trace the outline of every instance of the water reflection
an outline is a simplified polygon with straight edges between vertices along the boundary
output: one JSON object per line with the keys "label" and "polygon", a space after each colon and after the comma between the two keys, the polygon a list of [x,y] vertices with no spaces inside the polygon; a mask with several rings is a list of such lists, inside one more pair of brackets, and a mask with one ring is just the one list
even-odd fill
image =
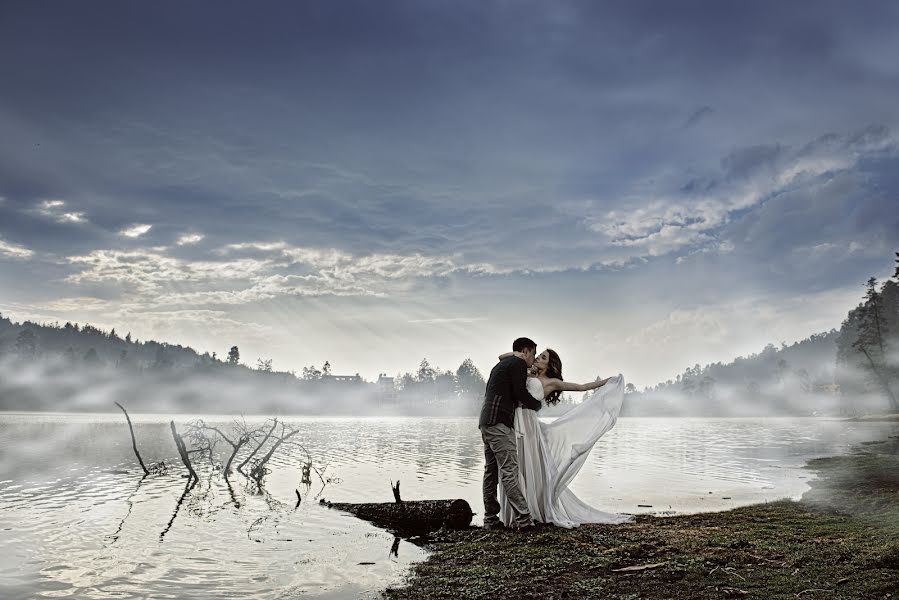
{"label": "water reflection", "polygon": [[[4,554],[0,576],[5,598],[70,597],[276,598],[302,594],[311,597],[374,595],[423,553],[419,548],[354,518],[318,506],[317,497],[349,502],[393,501],[389,481],[403,480],[403,498],[464,498],[480,513],[482,445],[474,419],[380,418],[288,418],[299,430],[296,437],[310,453],[286,444],[273,458],[263,487],[237,474],[227,481],[219,471],[198,467],[199,482],[186,482],[165,416],[132,415],[137,440],[145,462],[167,461],[171,469],[143,478],[132,453],[130,436],[121,415],[6,415],[0,415],[0,547]],[[738,505],[801,495],[809,475],[799,467],[809,458],[845,452],[851,445],[897,433],[895,424],[852,423],[799,419],[623,419],[597,445],[572,487],[582,499],[603,509],[625,512],[682,512],[725,509]],[[205,417],[206,424],[228,427],[230,417]],[[317,471],[303,469],[311,461]],[[178,416],[179,425],[190,417]]]}

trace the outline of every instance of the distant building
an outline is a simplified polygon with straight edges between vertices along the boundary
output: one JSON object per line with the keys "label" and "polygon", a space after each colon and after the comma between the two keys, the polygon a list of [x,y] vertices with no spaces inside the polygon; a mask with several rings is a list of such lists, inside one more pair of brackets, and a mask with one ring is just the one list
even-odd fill
{"label": "distant building", "polygon": [[377,381],[379,406],[396,406],[398,401],[395,385],[393,377],[389,377],[384,374],[379,374],[379,377]]}

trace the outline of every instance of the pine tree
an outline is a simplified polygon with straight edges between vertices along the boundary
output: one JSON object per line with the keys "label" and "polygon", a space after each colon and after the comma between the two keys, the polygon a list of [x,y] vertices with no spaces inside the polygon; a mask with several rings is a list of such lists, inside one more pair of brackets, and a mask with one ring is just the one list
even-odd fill
{"label": "pine tree", "polygon": [[460,397],[473,399],[481,397],[483,395],[486,383],[481,373],[470,358],[466,358],[460,365],[456,371],[455,375],[456,383]]}
{"label": "pine tree", "polygon": [[433,368],[430,365],[425,357],[421,362],[418,370],[416,380],[420,383],[427,383],[435,381],[437,371]]}
{"label": "pine tree", "polygon": [[235,365],[239,364],[240,356],[239,350],[237,346],[232,346],[228,354],[227,362],[231,365]]}
{"label": "pine tree", "polygon": [[876,278],[872,277],[866,282],[865,302],[858,308],[859,312],[858,333],[856,340],[852,343],[852,347],[863,354],[871,372],[880,384],[883,390],[888,397],[892,409],[899,410],[899,404],[889,385],[888,372],[884,342],[888,329],[884,316],[883,298],[876,288],[877,284]]}

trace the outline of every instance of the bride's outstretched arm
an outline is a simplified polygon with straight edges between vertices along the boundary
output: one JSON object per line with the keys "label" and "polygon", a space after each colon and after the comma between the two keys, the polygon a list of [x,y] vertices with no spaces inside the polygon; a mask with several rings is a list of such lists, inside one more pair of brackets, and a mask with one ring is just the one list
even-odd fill
{"label": "bride's outstretched arm", "polygon": [[598,379],[592,382],[583,384],[577,384],[556,379],[549,380],[544,386],[548,388],[547,393],[558,390],[561,391],[575,391],[582,392],[592,390],[601,387],[607,383],[612,378],[608,378],[604,379]]}

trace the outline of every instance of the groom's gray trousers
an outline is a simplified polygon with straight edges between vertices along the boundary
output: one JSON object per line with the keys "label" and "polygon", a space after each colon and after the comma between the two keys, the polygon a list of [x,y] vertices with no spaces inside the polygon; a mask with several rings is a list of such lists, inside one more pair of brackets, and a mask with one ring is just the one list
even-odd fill
{"label": "groom's gray trousers", "polygon": [[500,505],[497,499],[497,485],[501,482],[504,492],[513,512],[513,527],[523,527],[532,523],[526,502],[520,489],[517,447],[514,429],[502,423],[480,427],[485,449],[485,469],[483,481],[483,498],[485,509],[484,522],[485,526],[500,522],[498,516]]}

